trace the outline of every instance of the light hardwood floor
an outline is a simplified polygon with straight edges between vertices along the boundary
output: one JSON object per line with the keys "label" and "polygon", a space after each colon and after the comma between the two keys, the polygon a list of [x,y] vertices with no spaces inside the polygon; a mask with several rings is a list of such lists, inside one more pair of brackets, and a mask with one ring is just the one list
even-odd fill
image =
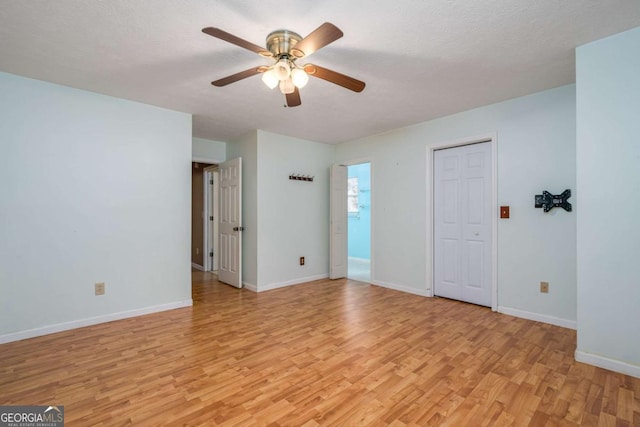
{"label": "light hardwood floor", "polygon": [[485,308],[437,298],[425,298],[348,280],[318,281],[258,294],[217,283],[208,273],[194,272],[193,277],[194,306],[0,345],[0,404],[64,404],[67,426],[171,425],[358,426],[415,426],[438,425],[463,426],[574,426],[640,426],[640,380],[573,361],[576,340],[575,331],[494,313]]}

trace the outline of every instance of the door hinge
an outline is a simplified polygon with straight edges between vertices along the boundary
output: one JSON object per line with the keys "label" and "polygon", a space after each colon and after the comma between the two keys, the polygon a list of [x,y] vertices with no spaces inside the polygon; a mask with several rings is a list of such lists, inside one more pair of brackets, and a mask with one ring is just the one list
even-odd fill
{"label": "door hinge", "polygon": [[209,218],[210,221],[213,221],[214,219],[213,215],[212,217],[211,215]]}

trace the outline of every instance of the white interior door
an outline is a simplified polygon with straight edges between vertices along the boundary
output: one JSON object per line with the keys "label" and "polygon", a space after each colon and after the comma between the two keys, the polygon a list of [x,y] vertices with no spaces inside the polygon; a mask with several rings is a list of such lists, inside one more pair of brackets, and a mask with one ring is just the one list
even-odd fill
{"label": "white interior door", "polygon": [[348,264],[347,243],[348,245],[347,225],[347,167],[343,165],[335,165],[331,166],[330,181],[330,213],[331,217],[330,226],[330,270],[329,277],[332,279],[342,278],[347,276]]}
{"label": "white interior door", "polygon": [[434,289],[436,295],[491,307],[492,226],[491,215],[491,192],[492,184],[491,145],[487,142],[434,151]]}
{"label": "white interior door", "polygon": [[242,287],[242,279],[241,275],[242,267],[242,200],[242,163],[241,158],[237,158],[219,164],[219,238],[220,256],[218,272],[218,280],[236,287]]}

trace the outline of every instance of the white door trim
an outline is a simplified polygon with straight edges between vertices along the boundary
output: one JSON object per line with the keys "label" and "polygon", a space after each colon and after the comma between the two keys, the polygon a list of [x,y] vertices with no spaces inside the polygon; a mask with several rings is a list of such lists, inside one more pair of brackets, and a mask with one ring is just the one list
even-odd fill
{"label": "white door trim", "polygon": [[[219,251],[217,241],[218,225],[219,216],[217,209],[219,201],[217,200],[219,181],[218,183],[217,165],[213,165],[204,169],[204,218],[203,216],[204,224],[204,260],[203,265],[205,271],[213,271],[217,270],[217,257],[219,257]],[[210,181],[214,180],[213,200],[211,200]],[[213,243],[212,246],[209,242],[210,233],[213,233]],[[214,259],[208,255],[212,249],[214,253]],[[214,217],[213,225],[209,219],[210,215]]]}
{"label": "white door trim", "polygon": [[498,304],[497,273],[497,235],[498,217],[497,184],[497,134],[493,132],[487,134],[436,143],[427,146],[426,171],[427,210],[426,218],[427,222],[426,226],[427,234],[426,256],[427,260],[426,265],[427,296],[434,297],[434,267],[433,263],[434,251],[434,163],[434,151],[444,149],[484,142],[490,143],[492,166],[491,175],[492,179],[491,190],[491,213],[492,217],[491,224],[492,231],[491,254],[491,311],[497,311]]}
{"label": "white door trim", "polygon": [[203,157],[197,156],[193,156],[192,158],[192,162],[206,163],[207,164],[212,165],[216,165],[220,163],[224,162],[224,160],[212,158]]}
{"label": "white door trim", "polygon": [[204,271],[211,271],[211,257],[208,255],[211,250],[209,243],[210,224],[209,217],[212,213],[210,210],[211,199],[210,198],[210,181],[213,175],[211,170],[208,166],[204,171],[203,177],[204,181],[204,203],[203,226],[203,263]]}

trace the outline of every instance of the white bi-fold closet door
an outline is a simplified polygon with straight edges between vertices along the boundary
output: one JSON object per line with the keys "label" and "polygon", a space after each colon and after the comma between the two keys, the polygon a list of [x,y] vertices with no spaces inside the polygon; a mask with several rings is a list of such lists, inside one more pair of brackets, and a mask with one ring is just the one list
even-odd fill
{"label": "white bi-fold closet door", "polygon": [[491,216],[492,166],[491,143],[479,143],[434,151],[434,265],[434,291],[435,295],[487,306],[492,306],[491,268],[492,264],[492,220]]}

